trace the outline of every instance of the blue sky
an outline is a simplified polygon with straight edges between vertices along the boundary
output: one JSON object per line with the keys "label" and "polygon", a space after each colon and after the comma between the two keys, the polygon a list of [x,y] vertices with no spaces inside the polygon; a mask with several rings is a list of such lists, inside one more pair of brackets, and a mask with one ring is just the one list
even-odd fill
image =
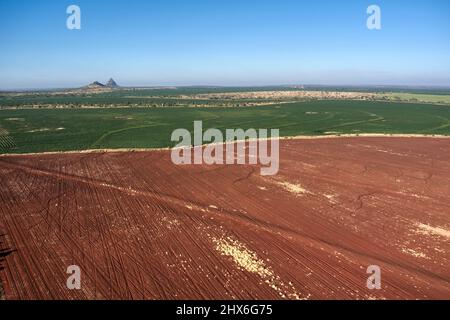
{"label": "blue sky", "polygon": [[[0,0],[0,89],[40,88],[81,86],[95,80],[104,81],[113,76],[120,85],[240,85],[312,84],[361,85],[450,85],[450,0],[420,0],[414,1],[394,0],[296,1],[234,0],[174,0],[170,1],[140,0],[57,0]],[[373,31],[366,29],[366,8],[372,4],[380,5],[382,12],[382,30]],[[66,25],[66,9],[71,3],[81,7],[81,30],[67,30]]]}

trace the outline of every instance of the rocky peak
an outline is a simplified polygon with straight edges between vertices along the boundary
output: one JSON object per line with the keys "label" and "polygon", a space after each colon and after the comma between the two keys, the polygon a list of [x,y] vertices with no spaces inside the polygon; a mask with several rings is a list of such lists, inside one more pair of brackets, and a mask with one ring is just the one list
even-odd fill
{"label": "rocky peak", "polygon": [[108,87],[118,87],[117,83],[115,82],[113,78],[110,78],[106,85]]}

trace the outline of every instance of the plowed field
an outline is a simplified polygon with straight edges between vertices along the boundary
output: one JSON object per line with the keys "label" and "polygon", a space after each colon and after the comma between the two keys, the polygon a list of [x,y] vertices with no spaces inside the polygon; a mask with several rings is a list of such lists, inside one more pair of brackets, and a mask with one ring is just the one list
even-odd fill
{"label": "plowed field", "polygon": [[[271,177],[261,176],[257,165],[174,166],[169,151],[89,153],[72,154],[0,156],[0,242],[0,272],[6,299],[339,299],[450,299],[450,139],[361,137],[335,139],[283,140],[280,145],[280,173]],[[70,264],[81,267],[81,290],[67,290],[67,268]],[[371,265],[380,265],[382,289],[368,290],[366,268]]]}

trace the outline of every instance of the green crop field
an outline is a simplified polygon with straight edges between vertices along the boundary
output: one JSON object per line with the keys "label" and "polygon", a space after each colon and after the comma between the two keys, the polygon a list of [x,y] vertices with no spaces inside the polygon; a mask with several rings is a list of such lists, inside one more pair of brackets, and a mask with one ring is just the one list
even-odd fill
{"label": "green crop field", "polygon": [[279,128],[281,136],[372,133],[415,134],[431,134],[450,135],[450,106],[422,104],[364,101],[322,100],[277,105],[242,108],[110,108],[88,109],[34,109],[0,110],[0,153],[18,153],[79,150],[105,148],[151,148],[172,146],[176,143],[170,141],[171,134],[174,129],[183,128],[193,131],[193,120],[203,120],[205,128],[218,128],[223,130],[227,128]]}

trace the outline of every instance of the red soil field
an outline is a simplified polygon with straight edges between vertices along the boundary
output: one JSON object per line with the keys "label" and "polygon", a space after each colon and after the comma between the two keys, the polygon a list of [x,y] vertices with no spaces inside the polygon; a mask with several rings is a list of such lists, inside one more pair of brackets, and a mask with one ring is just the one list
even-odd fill
{"label": "red soil field", "polygon": [[[174,166],[170,160],[170,151],[122,152],[11,156],[0,156],[0,249],[3,268],[0,272],[6,299],[450,299],[450,139],[429,138],[360,137],[335,139],[283,140],[280,144],[280,173],[275,176],[260,176],[258,165]],[[81,290],[67,290],[67,268],[70,264],[81,267]],[[369,265],[378,265],[381,269],[381,290],[369,290],[366,286]]]}

